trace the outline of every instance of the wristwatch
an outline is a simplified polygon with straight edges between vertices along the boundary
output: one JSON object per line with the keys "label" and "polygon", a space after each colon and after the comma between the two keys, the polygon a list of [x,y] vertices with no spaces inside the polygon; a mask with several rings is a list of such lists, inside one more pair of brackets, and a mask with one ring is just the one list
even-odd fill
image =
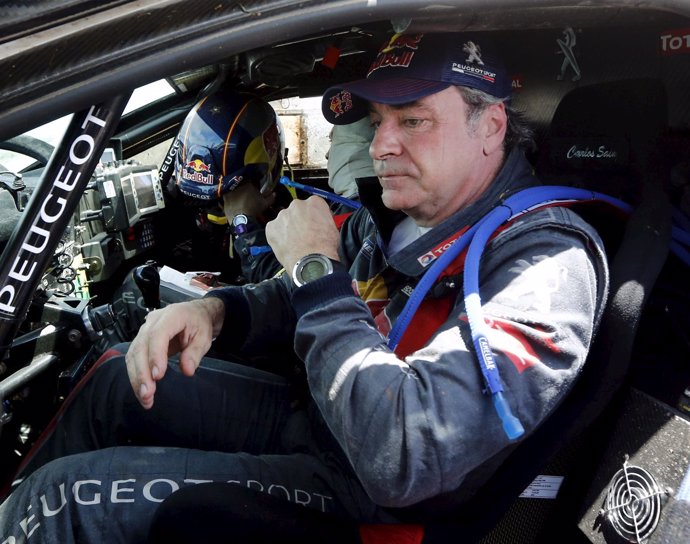
{"label": "wristwatch", "polygon": [[298,288],[309,282],[333,273],[333,264],[329,258],[322,254],[314,253],[305,256],[298,260],[295,265],[292,272],[292,281]]}

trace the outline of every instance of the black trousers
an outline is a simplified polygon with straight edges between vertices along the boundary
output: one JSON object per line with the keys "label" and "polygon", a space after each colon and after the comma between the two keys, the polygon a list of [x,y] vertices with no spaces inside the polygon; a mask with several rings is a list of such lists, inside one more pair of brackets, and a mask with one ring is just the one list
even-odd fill
{"label": "black trousers", "polygon": [[[123,355],[108,360],[89,376],[70,398],[18,475],[18,479],[9,498],[0,507],[0,541],[56,542],[145,542],[153,515],[162,502],[174,492],[204,483],[219,482],[267,497],[269,501],[285,501],[290,508],[299,505],[339,518],[367,521],[393,521],[369,500],[316,411],[297,402],[287,379],[247,366],[207,359],[191,379],[171,367],[157,387],[154,407],[147,411],[139,406],[129,384]],[[233,526],[229,522],[227,542],[232,542]]]}

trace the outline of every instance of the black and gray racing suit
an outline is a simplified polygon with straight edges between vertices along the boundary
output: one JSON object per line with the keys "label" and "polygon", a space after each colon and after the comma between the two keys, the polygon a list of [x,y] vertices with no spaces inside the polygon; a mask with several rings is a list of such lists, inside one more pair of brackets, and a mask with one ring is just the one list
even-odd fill
{"label": "black and gray racing suit", "polygon": [[[463,294],[456,290],[439,295],[448,302],[446,315],[430,315],[438,324],[427,338],[407,343],[409,353],[396,354],[388,348],[385,337],[418,279],[455,236],[516,189],[536,184],[522,154],[512,151],[491,187],[479,201],[460,211],[394,255],[386,254],[386,244],[400,215],[382,208],[374,179],[359,186],[363,205],[341,230],[341,264],[334,273],[295,290],[285,276],[248,287],[214,291],[226,304],[226,318],[216,346],[250,356],[281,345],[292,345],[304,364],[310,395],[302,404],[286,379],[220,361],[199,370],[192,379],[170,370],[158,386],[153,410],[141,410],[130,388],[122,357],[109,360],[81,385],[19,476],[23,481],[0,507],[0,542],[138,542],[144,539],[152,513],[163,498],[180,487],[207,481],[222,481],[259,489],[290,501],[364,521],[396,521],[392,507],[423,506],[441,494],[446,498],[433,509],[453,508],[491,473],[511,446],[484,388],[479,368],[469,344]],[[510,405],[528,433],[547,416],[572,385],[586,357],[606,300],[608,273],[602,243],[595,231],[569,208],[553,207],[522,216],[490,241],[481,259],[480,290],[490,339]]]}

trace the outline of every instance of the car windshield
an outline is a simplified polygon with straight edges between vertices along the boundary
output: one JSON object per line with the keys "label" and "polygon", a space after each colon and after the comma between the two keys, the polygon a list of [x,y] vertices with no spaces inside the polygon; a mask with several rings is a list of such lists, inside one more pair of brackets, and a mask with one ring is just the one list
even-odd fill
{"label": "car windshield", "polygon": [[[125,116],[174,93],[174,89],[167,80],[162,79],[135,89],[124,111]],[[72,115],[67,115],[26,132],[25,136],[33,137],[54,147],[60,142],[66,130]],[[12,172],[20,172],[35,163],[34,159],[17,151],[0,150],[0,165],[3,170],[8,170]]]}

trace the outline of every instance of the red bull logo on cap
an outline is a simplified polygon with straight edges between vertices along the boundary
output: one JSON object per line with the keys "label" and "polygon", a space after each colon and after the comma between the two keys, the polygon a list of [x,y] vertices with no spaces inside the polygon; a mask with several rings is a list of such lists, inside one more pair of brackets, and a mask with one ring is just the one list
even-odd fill
{"label": "red bull logo on cap", "polygon": [[409,35],[399,33],[395,33],[391,38],[388,43],[380,49],[381,53],[389,52],[393,50],[405,47],[410,49],[417,50],[423,36],[423,34]]}
{"label": "red bull logo on cap", "polygon": [[333,112],[336,118],[350,110],[353,106],[351,93],[347,91],[341,91],[331,97],[329,109]]}
{"label": "red bull logo on cap", "polygon": [[384,47],[382,47],[377,57],[370,67],[367,76],[368,77],[375,71],[381,68],[392,67],[398,67],[405,68],[409,66],[421,42],[423,34],[411,35],[395,34]]}

